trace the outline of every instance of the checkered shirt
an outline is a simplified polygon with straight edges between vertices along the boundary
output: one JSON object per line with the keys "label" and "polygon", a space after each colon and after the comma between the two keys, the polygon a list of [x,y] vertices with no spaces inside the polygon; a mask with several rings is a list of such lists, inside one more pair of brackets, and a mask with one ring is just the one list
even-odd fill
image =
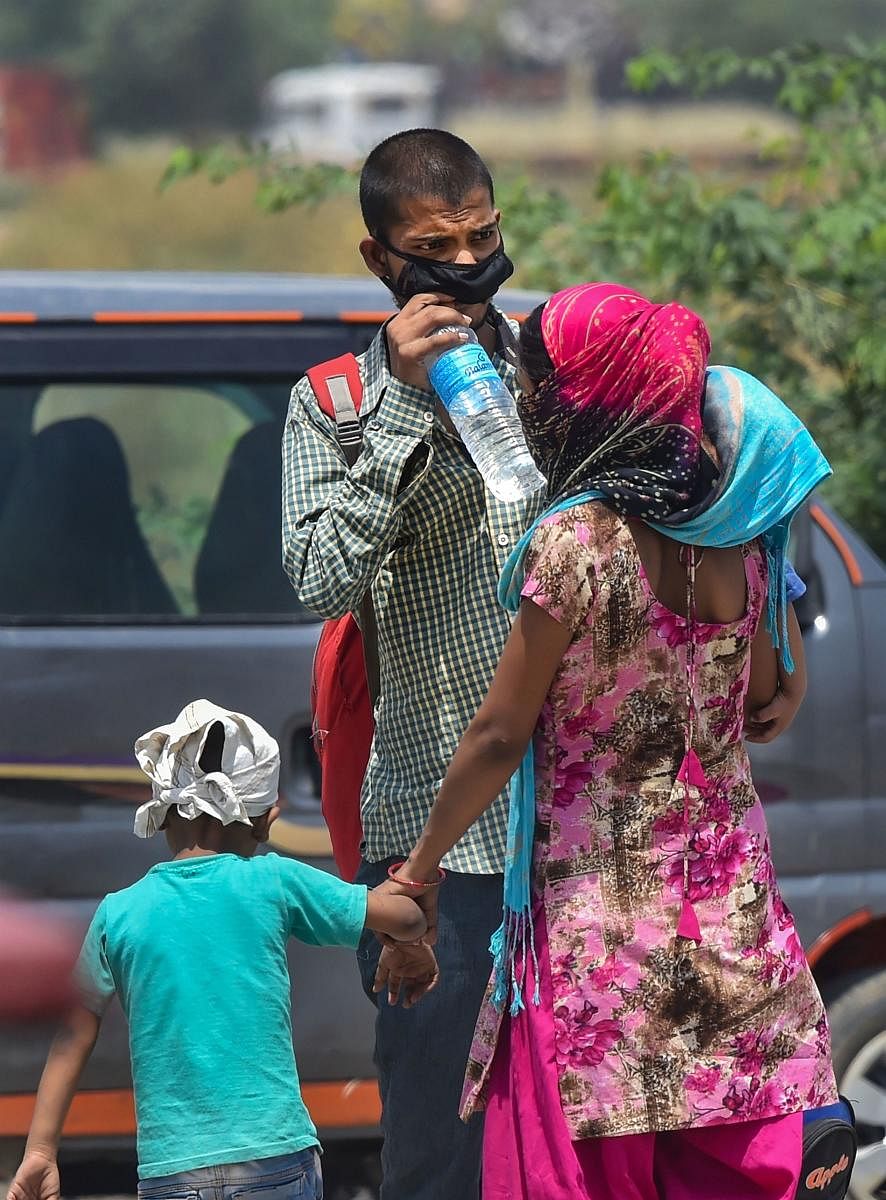
{"label": "checkered shirt", "polygon": [[[380,682],[375,734],[361,799],[365,857],[371,861],[408,853],[417,840],[459,740],[486,693],[509,631],[509,618],[495,598],[499,574],[509,552],[539,508],[540,498],[523,505],[502,504],[488,492],[460,440],[442,425],[432,394],[391,377],[383,329],[359,360],[364,391],[360,414],[364,432],[362,453],[349,470],[336,440],[334,422],[322,413],[306,376],[293,389],[283,442],[283,563],[302,603],[328,619],[355,611],[370,585],[378,623]],[[459,873],[486,874],[503,871],[507,821],[506,796],[501,795],[444,859],[444,866]],[[515,368],[497,351],[492,358],[501,377],[514,392]]]}

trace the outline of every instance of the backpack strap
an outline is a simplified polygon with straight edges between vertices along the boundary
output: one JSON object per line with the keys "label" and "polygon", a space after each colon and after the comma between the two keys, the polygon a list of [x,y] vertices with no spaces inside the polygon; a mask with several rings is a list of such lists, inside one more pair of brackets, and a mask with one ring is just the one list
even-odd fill
{"label": "backpack strap", "polygon": [[335,421],[337,439],[349,466],[353,465],[359,455],[362,444],[362,431],[358,417],[363,395],[362,382],[356,357],[351,352],[337,358],[326,361],[308,369],[306,373],[322,411]]}
{"label": "backpack strap", "polygon": [[496,333],[496,351],[513,367],[519,367],[519,352],[518,341],[511,328],[508,320],[505,315],[498,312],[490,304],[484,321]]}
{"label": "backpack strap", "polygon": [[[363,386],[356,357],[351,352],[309,368],[306,373],[322,411],[335,421],[337,440],[349,467],[354,466],[362,447],[363,435],[358,416],[363,396]],[[380,692],[380,673],[376,616],[369,588],[359,605],[359,618],[369,694],[374,708]]]}

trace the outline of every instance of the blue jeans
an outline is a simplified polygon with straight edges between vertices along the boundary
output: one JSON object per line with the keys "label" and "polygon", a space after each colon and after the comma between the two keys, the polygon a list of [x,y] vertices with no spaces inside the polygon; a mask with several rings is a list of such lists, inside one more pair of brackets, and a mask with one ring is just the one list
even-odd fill
{"label": "blue jeans", "polygon": [[195,1169],[138,1181],[138,1200],[322,1200],[323,1188],[319,1154],[314,1146],[298,1152],[257,1160]]}
{"label": "blue jeans", "polygon": [[[488,949],[491,936],[502,920],[502,877],[449,873],[440,890],[438,939],[435,948],[441,972],[439,985],[410,1010],[388,1005],[386,996],[373,997],[371,989],[380,950],[376,936],[367,930],[357,952],[364,989],[377,1006],[375,1057],[383,1106],[382,1125],[385,1139],[382,1154],[383,1179],[380,1200],[479,1200],[483,1116],[477,1115],[464,1125],[458,1115],[466,1064],[478,1014],[493,964]],[[356,881],[373,886],[384,880],[391,859],[375,864],[363,862]]]}

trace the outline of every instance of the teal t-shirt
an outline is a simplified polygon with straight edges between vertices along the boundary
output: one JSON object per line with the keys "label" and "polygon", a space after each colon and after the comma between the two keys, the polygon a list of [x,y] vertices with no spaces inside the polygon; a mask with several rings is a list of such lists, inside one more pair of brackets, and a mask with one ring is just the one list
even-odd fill
{"label": "teal t-shirt", "polygon": [[85,1005],[100,1014],[116,991],[128,1020],[138,1135],[139,1178],[145,1179],[199,1167],[264,1158],[298,1151],[317,1143],[316,1131],[301,1098],[293,1048],[286,942],[291,936],[313,945],[356,947],[365,924],[368,890],[271,852],[251,858],[225,854],[170,861],[155,866],[137,883],[102,900],[86,936],[77,969]]}

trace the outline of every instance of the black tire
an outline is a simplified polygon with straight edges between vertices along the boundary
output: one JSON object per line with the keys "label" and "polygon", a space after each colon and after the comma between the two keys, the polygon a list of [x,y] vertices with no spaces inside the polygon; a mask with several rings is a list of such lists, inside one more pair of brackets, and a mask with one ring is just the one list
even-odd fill
{"label": "black tire", "polygon": [[[873,967],[848,973],[829,982],[821,991],[827,1006],[832,1040],[833,1063],[839,1089],[849,1100],[853,1100],[852,1077],[847,1078],[847,1070],[863,1049],[886,1032],[886,967]],[[882,1146],[886,1133],[886,1126],[865,1123],[864,1105],[857,1112],[859,1143],[859,1153],[849,1195],[856,1200],[868,1200],[886,1195],[886,1161],[882,1154]],[[866,1080],[875,1082],[881,1090],[886,1090],[886,1052],[876,1065],[864,1071]],[[870,1161],[868,1155],[875,1155],[877,1161]]]}
{"label": "black tire", "polygon": [[838,1084],[850,1063],[869,1041],[886,1030],[886,967],[866,968],[837,977],[822,987],[822,994],[826,1004],[831,1032],[834,1068]]}

